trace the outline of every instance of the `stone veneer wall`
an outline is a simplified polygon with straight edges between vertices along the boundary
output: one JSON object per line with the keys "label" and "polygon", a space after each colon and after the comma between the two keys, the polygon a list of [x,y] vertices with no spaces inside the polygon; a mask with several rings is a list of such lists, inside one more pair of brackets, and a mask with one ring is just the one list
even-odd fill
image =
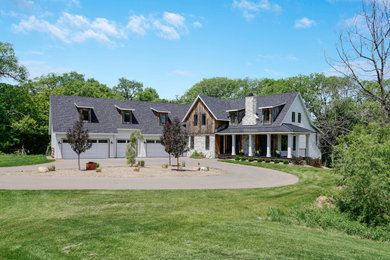
{"label": "stone veneer wall", "polygon": [[256,99],[254,96],[250,96],[245,98],[245,115],[243,119],[242,120],[242,125],[256,125],[258,117],[256,114],[257,109],[256,108],[256,103],[257,105]]}
{"label": "stone veneer wall", "polygon": [[[190,149],[187,153],[188,158],[195,150],[198,152],[202,152],[206,157],[207,158],[215,158],[215,135],[208,135],[210,138],[210,149],[208,150],[205,149],[206,135],[198,135],[194,136],[194,149]],[[190,138],[192,137],[189,137],[189,141],[188,144],[190,147]]]}
{"label": "stone veneer wall", "polygon": [[[249,135],[243,135],[242,138],[242,148],[244,151],[245,156],[248,156],[249,150]],[[254,156],[255,154],[255,135],[252,135],[252,150]]]}

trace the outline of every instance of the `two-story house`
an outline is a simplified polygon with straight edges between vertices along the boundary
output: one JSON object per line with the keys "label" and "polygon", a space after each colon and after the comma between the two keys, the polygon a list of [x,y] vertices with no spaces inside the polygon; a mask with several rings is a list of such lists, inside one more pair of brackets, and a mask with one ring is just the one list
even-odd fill
{"label": "two-story house", "polygon": [[229,100],[200,96],[190,105],[134,101],[57,95],[52,95],[50,105],[49,133],[51,137],[52,155],[56,158],[76,158],[76,154],[72,150],[66,139],[66,131],[71,128],[74,122],[81,116],[85,123],[85,128],[89,130],[90,139],[93,144],[91,149],[80,156],[84,158],[116,158],[125,157],[126,147],[130,133],[135,129],[140,130],[144,137],[144,142],[138,141],[137,157],[168,157],[159,141],[162,131],[163,125],[176,117],[180,119],[189,134],[189,155],[196,151],[204,153],[208,158],[214,158],[220,155],[235,155],[241,152],[248,156],[258,155],[272,157],[276,155],[278,149],[282,157],[303,156],[317,158],[321,155],[317,145],[317,130],[312,123],[310,116],[299,93],[286,93],[259,97],[250,96],[243,99]]}

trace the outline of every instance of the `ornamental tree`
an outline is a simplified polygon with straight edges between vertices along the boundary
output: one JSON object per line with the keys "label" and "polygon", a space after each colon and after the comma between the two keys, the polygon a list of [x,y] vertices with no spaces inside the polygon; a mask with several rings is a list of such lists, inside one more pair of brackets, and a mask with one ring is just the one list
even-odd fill
{"label": "ornamental tree", "polygon": [[78,158],[78,167],[80,171],[80,154],[85,152],[92,147],[92,143],[89,141],[89,137],[88,130],[84,128],[84,123],[81,117],[80,117],[78,121],[76,121],[71,129],[68,129],[66,136],[69,143],[73,151],[77,154]]}
{"label": "ornamental tree", "polygon": [[138,140],[143,141],[144,139],[140,131],[139,130],[136,130],[132,131],[129,137],[129,142],[127,145],[126,157],[127,159],[127,164],[131,166],[135,165],[136,162],[135,157],[136,159],[137,150],[137,146]]}
{"label": "ornamental tree", "polygon": [[169,157],[169,166],[171,166],[171,155],[173,151],[172,148],[173,148],[172,143],[172,124],[169,120],[165,125],[164,123],[162,135],[160,138],[160,141],[162,145],[163,145],[166,152],[168,153]]}

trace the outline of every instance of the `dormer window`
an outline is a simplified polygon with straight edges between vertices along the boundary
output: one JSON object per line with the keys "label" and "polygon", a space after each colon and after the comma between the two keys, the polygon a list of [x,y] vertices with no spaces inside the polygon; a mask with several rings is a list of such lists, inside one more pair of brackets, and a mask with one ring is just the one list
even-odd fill
{"label": "dormer window", "polygon": [[271,117],[270,119],[271,109],[267,109],[269,108],[263,110],[263,123],[271,123]]}
{"label": "dormer window", "polygon": [[166,124],[167,120],[167,114],[160,114],[160,124]]}
{"label": "dormer window", "polygon": [[122,122],[126,124],[131,124],[132,122],[132,112],[130,111],[123,111],[122,114]]}
{"label": "dormer window", "polygon": [[89,109],[81,109],[81,116],[83,121],[89,122],[92,120],[90,120],[91,118],[90,113],[91,115],[91,110]]}

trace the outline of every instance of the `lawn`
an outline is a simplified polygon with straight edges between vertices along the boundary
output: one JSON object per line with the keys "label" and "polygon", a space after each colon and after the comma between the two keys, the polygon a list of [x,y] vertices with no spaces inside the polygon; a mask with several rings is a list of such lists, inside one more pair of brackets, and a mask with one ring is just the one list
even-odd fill
{"label": "lawn", "polygon": [[0,153],[0,167],[10,167],[14,166],[31,165],[47,163],[54,161],[55,160],[48,159],[43,155],[26,155],[8,154],[4,154]]}
{"label": "lawn", "polygon": [[299,184],[275,188],[228,190],[122,191],[0,191],[0,258],[31,259],[86,258],[90,259],[147,258],[193,258],[200,259],[242,258],[246,259],[271,258],[285,259],[290,258],[325,258],[388,259],[390,254],[390,243],[364,239],[336,231],[326,231],[315,228],[271,222],[266,218],[270,207],[284,209],[304,203],[310,203],[318,196],[333,187],[337,178],[327,170],[306,167],[264,164],[262,166],[286,171],[297,175],[300,179]]}

